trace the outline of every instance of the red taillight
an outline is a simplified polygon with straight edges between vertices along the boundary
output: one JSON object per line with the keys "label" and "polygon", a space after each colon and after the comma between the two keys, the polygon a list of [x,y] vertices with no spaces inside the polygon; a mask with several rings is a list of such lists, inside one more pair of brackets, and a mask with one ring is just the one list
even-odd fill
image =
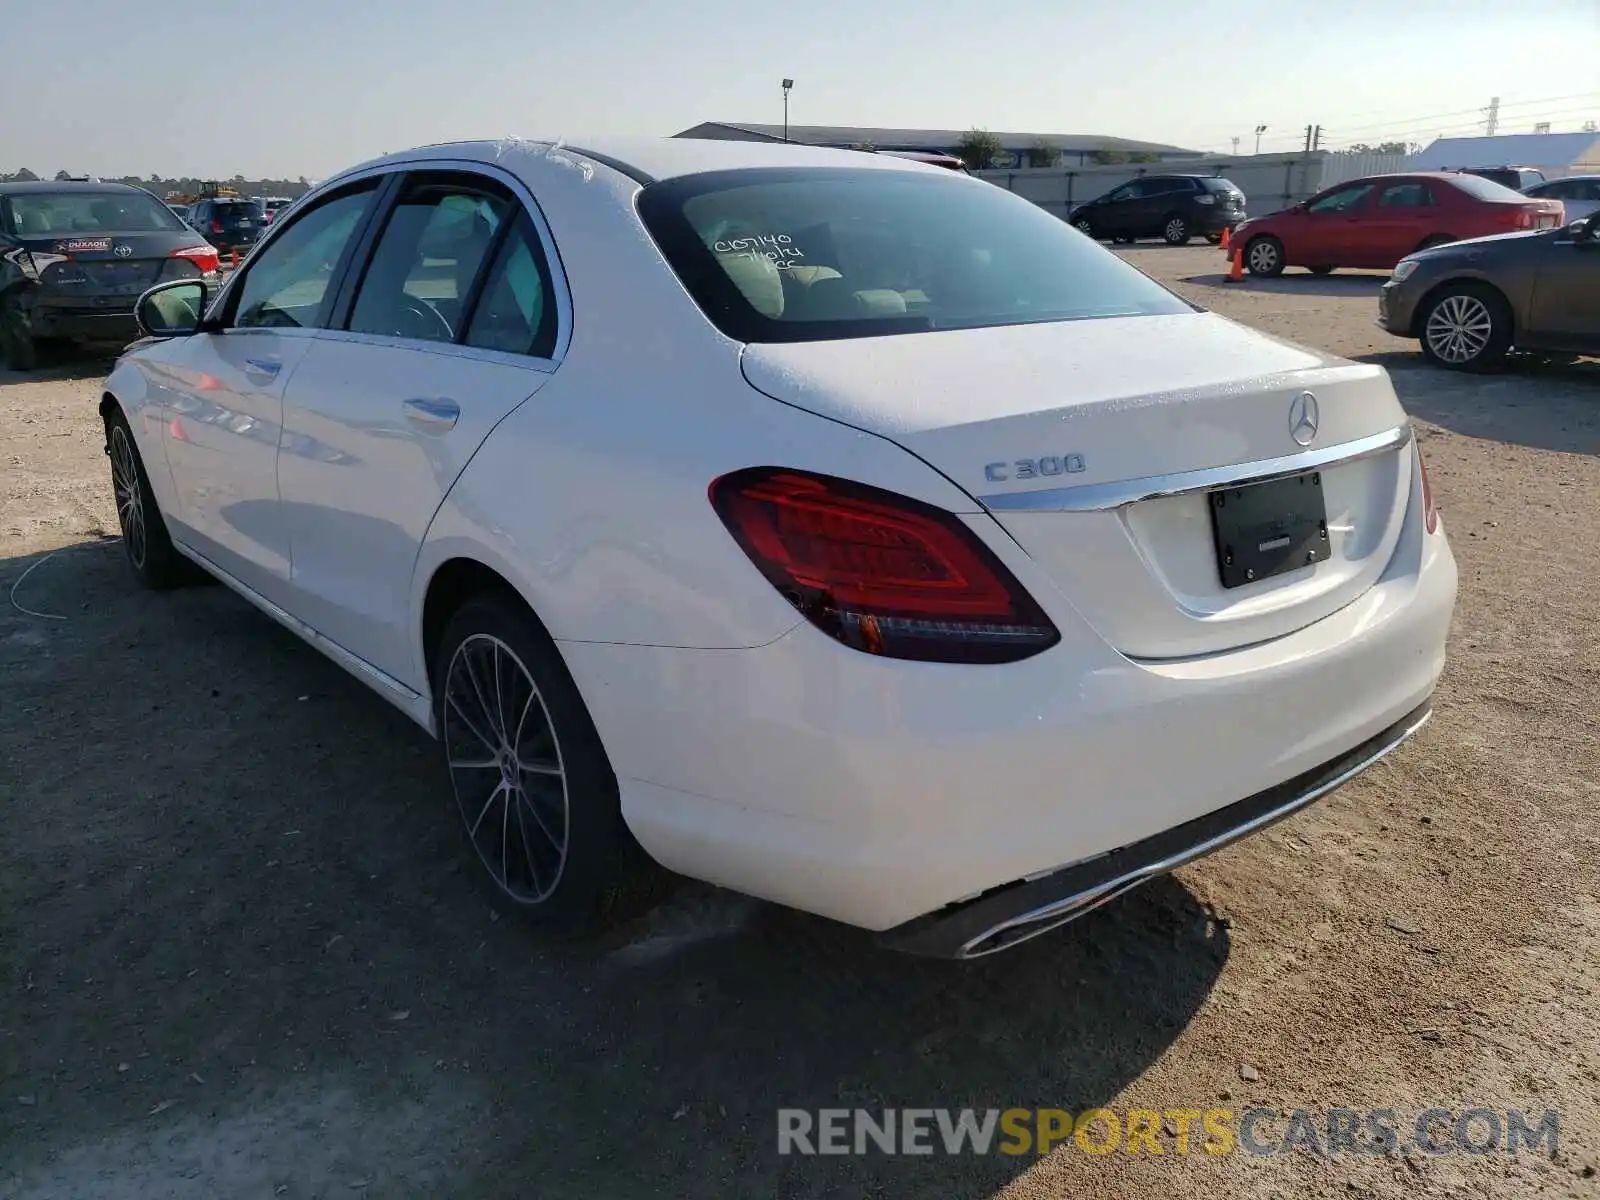
{"label": "red taillight", "polygon": [[213,247],[206,245],[178,249],[171,252],[169,257],[189,259],[204,273],[208,274],[217,271],[219,264],[219,252]]}
{"label": "red taillight", "polygon": [[889,657],[941,662],[998,663],[1024,659],[1057,643],[1060,633],[990,549],[949,512],[894,493],[837,478],[772,467],[740,470],[713,482],[708,493],[716,512],[758,569],[815,626],[854,649]]}
{"label": "red taillight", "polygon": [[1420,480],[1426,533],[1432,534],[1436,532],[1438,525],[1438,515],[1424,458],[1419,444],[1416,451]]}
{"label": "red taillight", "polygon": [[219,234],[225,231],[220,220],[213,220],[210,224],[210,231]]}

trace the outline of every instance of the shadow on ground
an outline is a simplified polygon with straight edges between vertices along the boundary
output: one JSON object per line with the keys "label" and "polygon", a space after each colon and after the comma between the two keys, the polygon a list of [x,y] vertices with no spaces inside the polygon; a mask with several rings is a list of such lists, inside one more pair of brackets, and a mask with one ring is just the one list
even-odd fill
{"label": "shadow on ground", "polygon": [[0,1157],[0,1195],[23,1197],[384,1195],[988,1195],[1032,1160],[976,1156],[780,1158],[775,1149],[778,1107],[1083,1107],[1108,1100],[1158,1058],[1203,1002],[1228,957],[1226,935],[1176,880],[1159,881],[1068,930],[974,965],[928,962],[882,952],[862,933],[686,882],[664,905],[596,944],[550,948],[512,921],[492,919],[466,870],[430,741],[357,683],[221,587],[154,595],[134,589],[115,541],[65,550],[37,566],[15,597],[38,618],[2,602],[36,557],[0,561],[0,756],[8,776],[0,861]]}
{"label": "shadow on ground", "polygon": [[1488,375],[1474,375],[1431,367],[1416,350],[1383,352],[1364,356],[1359,360],[1385,366],[1406,411],[1421,419],[1467,436],[1538,449],[1583,454],[1600,454],[1600,360],[1561,363],[1528,356],[1514,356],[1503,371]]}
{"label": "shadow on ground", "polygon": [[1352,272],[1318,276],[1293,268],[1281,276],[1266,278],[1246,274],[1241,281],[1228,282],[1226,264],[1218,272],[1182,277],[1182,282],[1210,286],[1224,286],[1243,291],[1276,293],[1289,295],[1347,297],[1375,297],[1388,274]]}
{"label": "shadow on ground", "polygon": [[0,388],[15,384],[96,378],[102,378],[108,374],[123,349],[122,345],[82,345],[53,341],[40,344],[38,348],[38,365],[27,372],[10,370],[0,358]]}

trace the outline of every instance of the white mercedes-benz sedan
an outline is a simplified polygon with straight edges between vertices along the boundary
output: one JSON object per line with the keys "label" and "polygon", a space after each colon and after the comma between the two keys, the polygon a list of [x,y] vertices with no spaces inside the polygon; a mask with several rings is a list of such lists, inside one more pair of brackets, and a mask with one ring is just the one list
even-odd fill
{"label": "white mercedes-benz sedan", "polygon": [[439,740],[463,831],[494,899],[560,933],[589,929],[655,865],[878,932],[887,946],[966,958],[1012,946],[1309,804],[1397,747],[1429,717],[1457,580],[1412,429],[1384,371],[1285,343],[1193,307],[1049,213],[989,183],[894,157],[792,146],[674,139],[573,145],[510,140],[417,148],[345,171],[293,205],[215,295],[197,280],[158,285],[139,302],[144,332],[107,379],[101,411],[128,560],[142,582],[160,589],[201,570],[220,579],[406,712]]}

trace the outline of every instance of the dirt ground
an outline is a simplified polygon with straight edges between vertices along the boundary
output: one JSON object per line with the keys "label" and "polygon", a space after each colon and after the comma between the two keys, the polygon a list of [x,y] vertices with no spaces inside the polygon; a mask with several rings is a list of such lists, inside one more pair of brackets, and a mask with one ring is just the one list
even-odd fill
{"label": "dirt ground", "polygon": [[[1130,249],[1128,258],[1210,308],[1299,341],[1384,364],[1418,425],[1462,575],[1450,656],[1433,723],[1406,749],[1302,816],[1126,898],[1068,930],[969,966],[882,953],[855,931],[694,885],[597,945],[551,949],[485,907],[466,872],[431,743],[360,685],[219,586],[157,596],[134,589],[121,559],[95,407],[105,361],[65,361],[31,377],[0,376],[0,1198],[771,1196],[1237,1197],[1600,1196],[1600,793],[1595,713],[1600,706],[1600,522],[1600,364],[1525,367],[1487,380],[1436,373],[1373,325],[1375,275],[1220,284],[1221,255],[1198,247]],[[1551,1155],[1087,1154],[1070,1143],[1049,1155],[779,1157],[777,1107],[1089,1107],[1394,1108],[1405,1122],[1428,1107],[1559,1110],[1559,1150]]]}

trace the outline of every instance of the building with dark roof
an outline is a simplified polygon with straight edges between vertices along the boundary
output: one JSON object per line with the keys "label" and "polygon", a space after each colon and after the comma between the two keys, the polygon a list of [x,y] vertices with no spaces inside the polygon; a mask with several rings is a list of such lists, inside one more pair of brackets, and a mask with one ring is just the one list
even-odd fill
{"label": "building with dark roof", "polygon": [[[1170,145],[1101,135],[1035,133],[996,131],[993,135],[1000,141],[1004,154],[991,165],[1004,168],[1033,165],[1034,150],[1043,143],[1059,153],[1061,166],[1093,163],[1097,153],[1159,156],[1156,161],[1182,160],[1201,157],[1203,152]],[[789,125],[786,133],[789,142],[836,148],[870,148],[875,150],[916,151],[952,154],[968,130],[955,130]],[[785,141],[783,125],[719,122],[705,122],[674,135],[683,138],[780,142]]]}

